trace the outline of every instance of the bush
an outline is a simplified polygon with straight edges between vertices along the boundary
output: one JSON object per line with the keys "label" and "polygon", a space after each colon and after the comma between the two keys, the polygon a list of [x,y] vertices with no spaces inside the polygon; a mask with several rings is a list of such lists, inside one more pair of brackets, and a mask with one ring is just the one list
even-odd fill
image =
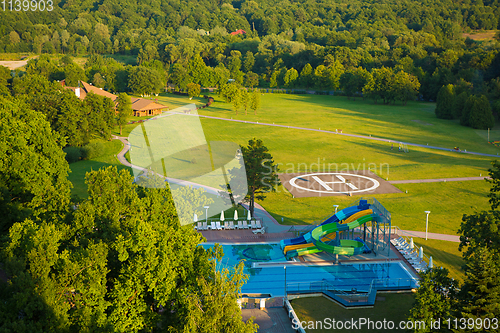
{"label": "bush", "polygon": [[68,147],[63,148],[63,150],[66,154],[65,158],[68,163],[73,163],[79,161],[82,157],[82,152],[81,148],[77,147],[68,146]]}
{"label": "bush", "polygon": [[95,142],[87,145],[81,148],[82,154],[82,158],[88,160],[102,156],[102,155],[104,151],[104,145],[100,142]]}

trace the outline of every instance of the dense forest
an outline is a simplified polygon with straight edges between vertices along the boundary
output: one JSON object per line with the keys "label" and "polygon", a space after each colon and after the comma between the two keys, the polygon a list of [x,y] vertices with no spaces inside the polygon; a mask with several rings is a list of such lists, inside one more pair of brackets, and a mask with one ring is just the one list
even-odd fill
{"label": "dense forest", "polygon": [[[415,99],[436,101],[441,87],[458,84],[458,95],[463,92],[468,95],[459,99],[457,109],[463,109],[468,98],[487,98],[486,121],[479,122],[463,120],[462,124],[478,128],[491,127],[492,114],[500,113],[500,45],[494,40],[479,42],[463,37],[463,33],[478,30],[494,30],[499,28],[500,6],[498,0],[492,1],[344,1],[151,1],[145,4],[103,0],[99,1],[54,1],[54,11],[37,12],[11,11],[0,12],[0,52],[64,53],[74,55],[97,54],[120,54],[137,56],[137,66],[126,66],[110,59],[93,59],[83,74],[74,66],[48,74],[53,79],[83,79],[111,91],[158,92],[169,83],[180,89],[186,89],[189,83],[221,88],[229,78],[246,87],[311,89],[342,92],[349,96],[363,95],[385,103]],[[436,112],[440,118],[462,118],[461,110],[454,112]],[[139,78],[151,77],[147,85],[142,79],[129,81],[134,75]]]}

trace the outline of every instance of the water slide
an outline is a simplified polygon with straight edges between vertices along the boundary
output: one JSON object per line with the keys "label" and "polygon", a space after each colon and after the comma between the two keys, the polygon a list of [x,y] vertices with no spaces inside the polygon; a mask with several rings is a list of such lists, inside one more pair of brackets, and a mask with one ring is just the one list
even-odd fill
{"label": "water slide", "polygon": [[[322,223],[319,226],[335,223],[337,223],[361,211],[369,209],[369,205],[366,200],[361,200],[358,206],[352,206],[344,209],[329,217]],[[305,244],[313,242],[312,237],[312,231],[298,237],[290,239],[281,240],[280,245],[283,250],[286,246],[293,245]]]}
{"label": "water slide", "polygon": [[359,227],[365,223],[373,220],[376,215],[374,214],[370,214],[363,216],[352,222],[344,224],[334,223],[333,224],[321,225],[314,229],[313,228],[312,235],[313,243],[319,250],[335,254],[344,255],[355,255],[363,253],[366,245],[361,241],[344,239],[339,242],[341,244],[331,245],[326,243],[321,240],[322,236],[328,233],[347,231]]}
{"label": "water slide", "polygon": [[[294,250],[305,249],[311,247],[312,247],[316,248],[312,242],[311,243],[292,245],[285,246],[284,251],[285,256],[289,251]],[[347,218],[344,222],[345,223],[349,223],[354,221],[363,216],[374,213],[371,209],[367,209],[356,213]],[[323,242],[328,242],[334,240],[337,234],[337,232],[333,232],[321,238]]]}
{"label": "water slide", "polygon": [[306,244],[303,248],[289,249],[286,253],[287,259],[298,256],[317,253],[323,251],[335,254],[348,255],[354,255],[363,253],[366,249],[366,245],[361,239],[357,240],[343,240],[330,246],[331,238],[324,237],[323,235],[328,234],[328,236],[335,235],[340,232],[347,231],[360,226],[367,222],[372,220],[374,216],[372,209],[368,209],[355,214],[349,219],[350,221],[343,224],[337,223],[333,223],[319,226],[312,231],[312,243]]}

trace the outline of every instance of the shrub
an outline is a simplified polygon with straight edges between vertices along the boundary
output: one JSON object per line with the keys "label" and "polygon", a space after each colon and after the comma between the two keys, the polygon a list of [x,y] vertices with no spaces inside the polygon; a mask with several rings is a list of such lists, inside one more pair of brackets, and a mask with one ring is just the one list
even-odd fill
{"label": "shrub", "polygon": [[102,156],[102,155],[104,151],[104,145],[100,142],[93,142],[81,148],[82,152],[82,158],[88,160]]}
{"label": "shrub", "polygon": [[63,150],[66,154],[65,158],[68,163],[73,163],[79,161],[82,157],[82,152],[81,148],[77,147],[68,146],[68,147],[63,148]]}

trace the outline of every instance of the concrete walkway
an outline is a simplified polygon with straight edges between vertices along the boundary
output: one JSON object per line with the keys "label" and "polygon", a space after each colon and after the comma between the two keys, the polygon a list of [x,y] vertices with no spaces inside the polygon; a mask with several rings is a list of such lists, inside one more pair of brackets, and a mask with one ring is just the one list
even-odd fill
{"label": "concrete walkway", "polygon": [[[452,235],[435,233],[428,233],[427,238],[430,239],[441,240],[455,242],[460,242],[460,236],[456,235]],[[402,234],[398,236],[402,236],[411,237],[421,238],[425,240],[425,232],[420,231],[402,230],[401,229]]]}
{"label": "concrete walkway", "polygon": [[430,179],[406,180],[401,180],[389,181],[389,183],[394,184],[415,183],[424,183],[439,182],[443,182],[464,181],[468,181],[479,180],[492,179],[489,177],[462,177],[460,178],[450,178]]}
{"label": "concrete walkway", "polygon": [[[446,148],[442,147],[425,145],[421,144],[412,143],[389,139],[369,136],[360,135],[344,133],[333,131],[301,127],[276,124],[264,123],[232,119],[223,118],[211,116],[199,115],[190,115],[195,116],[212,119],[219,120],[237,122],[242,123],[246,123],[256,125],[269,126],[302,130],[318,132],[340,135],[365,139],[390,143],[401,143],[410,146],[426,148],[445,151],[449,151],[453,152],[454,150],[450,148]],[[491,157],[499,157],[499,155],[481,153],[477,152],[465,151],[456,151],[456,153],[459,153],[475,155]]]}
{"label": "concrete walkway", "polygon": [[121,164],[122,164],[128,167],[132,167],[132,164],[129,163],[125,157],[126,152],[130,149],[130,144],[127,139],[126,137],[121,137],[114,135],[113,134],[112,139],[116,139],[121,141],[122,142],[124,146],[122,150],[117,154],[117,157]]}

